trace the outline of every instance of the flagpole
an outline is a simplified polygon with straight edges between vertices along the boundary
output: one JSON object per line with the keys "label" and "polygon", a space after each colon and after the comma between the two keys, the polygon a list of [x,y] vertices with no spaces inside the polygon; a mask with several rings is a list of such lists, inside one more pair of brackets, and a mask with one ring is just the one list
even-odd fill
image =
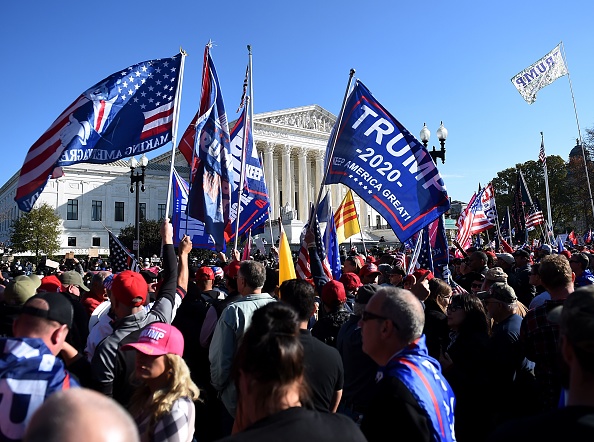
{"label": "flagpole", "polygon": [[[245,179],[245,171],[246,153],[248,141],[248,134],[247,121],[244,121],[243,130],[243,138],[241,155],[240,176],[239,184],[237,190],[238,196],[235,231],[234,245],[234,249],[237,249],[241,208],[241,196]],[[246,120],[250,120],[249,111],[249,104],[251,97],[247,96],[246,99],[246,111],[248,111],[244,113]]]}
{"label": "flagpole", "polygon": [[[357,220],[359,227],[361,237],[361,241],[364,249],[365,256],[367,256],[367,251],[366,246],[363,235],[363,231],[361,227],[359,215],[359,213],[357,210]],[[361,204],[361,200],[360,198],[360,202]],[[353,203],[354,205],[354,201],[353,199]],[[356,211],[356,207],[355,205],[355,209]]]}
{"label": "flagpole", "polygon": [[[336,142],[338,135],[338,129],[341,124],[349,93],[351,87],[352,79],[355,73],[355,69],[351,68],[350,70],[349,77],[344,97],[340,112],[335,126],[336,130],[333,131],[332,137],[330,145],[330,152],[326,154],[327,158],[332,158]],[[323,178],[321,182],[320,187],[314,209],[314,213],[316,213],[323,191],[324,185],[330,166],[330,161],[329,161],[325,168]]]}
{"label": "flagpole", "polygon": [[511,220],[509,210],[509,206],[507,206],[507,211],[508,227],[508,231],[509,235],[508,238],[510,245],[513,245],[512,239],[511,224]]}
{"label": "flagpole", "polygon": [[[549,187],[548,176],[548,170],[546,160],[546,154],[544,157],[543,167],[545,180],[545,185],[547,205],[548,224],[549,230],[553,231],[552,215],[550,201]],[[544,154],[544,137],[543,132],[540,132],[541,136],[541,146],[543,149]]]}
{"label": "flagpole", "polygon": [[568,78],[573,104],[577,127],[578,133],[578,141],[581,147],[583,160],[584,164],[585,173],[588,187],[591,206],[593,217],[594,215],[594,202],[592,194],[587,166],[585,151],[584,146],[582,142],[582,138],[581,133],[576,104],[569,71],[564,48],[563,42],[561,42],[561,46],[563,54],[563,57],[567,71]]}
{"label": "flagpole", "polygon": [[175,153],[177,146],[177,135],[179,119],[179,114],[183,81],[185,58],[188,54],[180,47],[180,51],[182,58],[180,68],[179,86],[176,92],[176,96],[174,102],[174,114],[172,132],[172,141],[171,162],[170,166],[169,179],[166,203],[166,208],[165,212],[166,216],[170,216],[170,204],[172,189],[172,181],[175,159]]}

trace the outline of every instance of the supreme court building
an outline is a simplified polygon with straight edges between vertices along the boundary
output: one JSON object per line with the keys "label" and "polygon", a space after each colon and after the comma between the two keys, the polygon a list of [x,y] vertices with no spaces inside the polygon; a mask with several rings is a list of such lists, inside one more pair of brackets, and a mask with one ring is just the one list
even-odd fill
{"label": "supreme court building", "polygon": [[[324,158],[330,133],[336,120],[334,115],[317,105],[311,105],[254,115],[254,143],[261,157],[270,200],[272,219],[281,217],[298,228],[306,221],[310,203],[315,203],[324,175]],[[54,207],[62,220],[61,254],[68,252],[85,255],[92,249],[101,255],[109,254],[108,234],[104,226],[118,234],[121,228],[135,223],[136,194],[130,192],[130,175],[129,159],[99,165],[85,163],[64,167],[64,177],[50,180],[36,203],[47,203]],[[166,216],[166,201],[169,182],[171,147],[168,143],[158,155],[150,160],[146,169],[145,192],[140,192],[140,219],[161,219]],[[20,212],[14,199],[18,180],[18,170],[0,189],[0,242],[9,242],[11,222],[19,217]],[[365,240],[375,240],[383,236],[388,241],[397,241],[396,237],[383,218],[354,193],[355,200]],[[325,186],[330,191],[332,208],[337,209],[348,189],[342,185]],[[189,169],[183,156],[178,153],[175,159],[175,168],[187,180]],[[290,238],[292,244],[299,242],[293,234]],[[268,241],[274,240],[265,232]],[[274,235],[278,235],[278,229],[274,229]]]}

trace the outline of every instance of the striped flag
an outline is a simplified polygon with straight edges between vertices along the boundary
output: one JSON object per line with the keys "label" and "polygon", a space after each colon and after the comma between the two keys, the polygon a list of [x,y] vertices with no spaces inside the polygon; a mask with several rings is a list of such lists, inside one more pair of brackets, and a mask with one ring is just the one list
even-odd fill
{"label": "striped flag", "polygon": [[545,168],[546,166],[546,157],[544,144],[544,140],[542,140],[539,154],[539,159],[543,165]]}
{"label": "striped flag", "polygon": [[470,245],[471,237],[495,226],[495,224],[487,214],[494,206],[494,194],[492,186],[490,182],[489,185],[483,189],[478,194],[474,194],[465,210],[461,213],[456,224],[458,228],[457,241],[464,249]]}
{"label": "striped flag", "polygon": [[406,269],[406,255],[404,251],[399,251],[395,254],[394,265],[395,265],[400,267],[404,269]]}
{"label": "striped flag", "polygon": [[128,67],[109,76],[84,92],[56,119],[45,133],[30,147],[20,172],[15,200],[22,211],[29,212],[44,189],[49,179],[63,176],[62,167],[82,163],[105,164],[128,157],[137,152],[147,152],[158,148],[171,141],[175,99],[178,89],[183,56],[179,54],[174,57],[147,61]]}
{"label": "striped flag", "polygon": [[353,198],[352,192],[350,188],[334,215],[334,220],[336,228],[337,240],[338,244],[340,244],[350,237],[360,232],[359,222],[358,221],[356,207]]}
{"label": "striped flag", "polygon": [[136,272],[140,272],[140,267],[137,260],[111,231],[107,228],[109,235],[109,241],[110,251],[109,260],[114,274],[127,270],[131,270]]}
{"label": "striped flag", "polygon": [[[296,265],[295,266],[295,270],[300,279],[308,279],[312,277],[310,266],[310,259],[308,245],[305,241],[304,237],[306,232],[309,227],[308,223],[303,228],[300,241],[301,245]],[[332,271],[327,257],[323,238],[321,232],[320,225],[318,221],[317,216],[313,216],[314,220],[314,227],[313,231],[315,236],[316,250],[318,256],[322,264],[324,272],[329,279],[333,279]]]}
{"label": "striped flag", "polygon": [[539,225],[544,223],[545,221],[540,205],[537,199],[535,198],[532,205],[531,205],[529,213],[526,217],[525,224],[527,229],[531,229]]}

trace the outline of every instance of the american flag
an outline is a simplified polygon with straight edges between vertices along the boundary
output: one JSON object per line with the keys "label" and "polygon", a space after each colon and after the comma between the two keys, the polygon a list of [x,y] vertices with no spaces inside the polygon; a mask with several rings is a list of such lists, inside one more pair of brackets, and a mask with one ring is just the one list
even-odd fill
{"label": "american flag", "polygon": [[140,267],[136,259],[121,242],[110,230],[108,230],[109,236],[110,256],[109,258],[113,273],[118,273],[128,269],[136,272],[140,272]]}
{"label": "american flag", "polygon": [[417,268],[427,269],[434,273],[434,269],[432,251],[429,234],[429,226],[427,226],[422,229],[420,233],[422,242],[420,251],[417,262]]}
{"label": "american flag", "polygon": [[[295,265],[295,270],[299,278],[304,279],[308,279],[312,277],[310,266],[310,259],[307,244],[304,239],[305,233],[308,228],[308,224],[306,224],[302,230],[301,239],[301,245],[297,261]],[[327,258],[323,239],[321,233],[320,225],[318,221],[317,216],[313,216],[314,220],[314,231],[317,255],[319,256],[324,272],[329,279],[333,279],[331,268]]]}
{"label": "american flag", "polygon": [[30,211],[50,178],[56,178],[63,175],[61,167],[81,163],[104,164],[159,148],[171,140],[175,99],[178,88],[183,56],[179,54],[170,58],[145,61],[129,67],[113,74],[82,93],[52,124],[49,128],[30,148],[21,169],[15,199],[20,209],[26,212]]}
{"label": "american flag", "polygon": [[491,183],[477,194],[474,194],[465,210],[460,215],[456,224],[459,229],[456,240],[464,249],[468,246],[472,235],[480,233],[496,225],[486,213],[494,210],[494,191]]}
{"label": "american flag", "polygon": [[546,157],[544,143],[544,138],[542,138],[539,155],[539,159],[543,165],[545,168],[546,166]]}
{"label": "american flag", "polygon": [[395,254],[394,265],[404,268],[402,269],[406,269],[406,255],[404,251],[399,251]]}
{"label": "american flag", "polygon": [[536,226],[544,223],[545,221],[540,205],[537,199],[534,199],[533,203],[530,208],[529,214],[526,217],[525,224],[527,229],[532,228]]}

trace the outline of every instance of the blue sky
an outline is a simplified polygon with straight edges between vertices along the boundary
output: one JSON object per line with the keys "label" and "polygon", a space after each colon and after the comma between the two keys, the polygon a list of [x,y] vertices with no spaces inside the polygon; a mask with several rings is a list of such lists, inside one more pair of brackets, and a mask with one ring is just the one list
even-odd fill
{"label": "blue sky", "polygon": [[[445,165],[437,164],[452,199],[468,201],[480,182],[484,186],[498,171],[538,157],[541,130],[544,134],[547,155],[556,154],[566,159],[578,134],[568,78],[564,77],[540,91],[536,103],[527,105],[509,79],[547,53],[563,40],[582,133],[594,125],[594,88],[592,82],[594,68],[592,18],[594,7],[590,0],[480,2],[463,0],[373,1],[331,0],[220,2],[134,0],[93,3],[64,0],[57,2],[9,2],[3,6],[3,25],[0,29],[0,46],[3,58],[0,80],[2,87],[1,127],[3,150],[0,186],[20,168],[29,148],[57,117],[83,91],[114,72],[141,61],[175,55],[181,46],[187,51],[179,127],[182,134],[199,104],[203,48],[210,38],[216,44],[211,53],[218,71],[229,119],[235,119],[247,62],[247,43],[253,47],[254,103],[255,113],[316,104],[338,115],[351,67],[379,101],[417,137],[425,121],[432,134],[431,144],[438,145],[435,133],[442,119],[449,132]],[[149,159],[170,149],[169,145],[151,153]]]}

